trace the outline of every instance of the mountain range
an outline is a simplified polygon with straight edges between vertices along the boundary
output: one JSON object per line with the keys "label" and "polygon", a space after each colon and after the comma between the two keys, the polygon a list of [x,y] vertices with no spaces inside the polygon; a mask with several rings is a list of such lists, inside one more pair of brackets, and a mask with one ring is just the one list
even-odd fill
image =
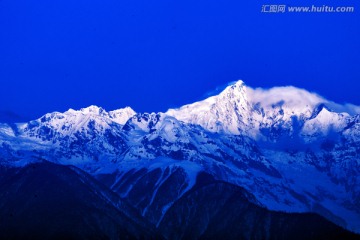
{"label": "mountain range", "polygon": [[93,106],[77,110],[70,109],[64,113],[56,112],[46,114],[38,119],[22,123],[0,123],[0,165],[2,189],[0,193],[1,231],[4,238],[53,238],[57,236],[77,239],[86,238],[207,239],[224,237],[228,239],[359,239],[360,221],[360,107],[350,104],[337,104],[311,92],[293,87],[275,87],[270,89],[250,88],[242,80],[229,85],[218,95],[162,113],[137,113],[129,107],[112,111]]}

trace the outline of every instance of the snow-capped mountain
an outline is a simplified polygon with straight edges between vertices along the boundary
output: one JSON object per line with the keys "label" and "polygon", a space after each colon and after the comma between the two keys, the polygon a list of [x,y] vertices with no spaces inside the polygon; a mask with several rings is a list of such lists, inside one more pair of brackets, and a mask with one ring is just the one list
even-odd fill
{"label": "snow-capped mountain", "polygon": [[[47,114],[36,120],[19,126],[18,130],[30,137],[48,136],[48,137],[53,139],[51,134],[59,134],[60,137],[70,136],[77,132],[90,131],[102,132],[107,129],[110,129],[114,125],[118,124],[123,125],[131,117],[136,114],[131,108],[127,107],[123,109],[119,109],[114,111],[106,112],[103,108],[95,106],[90,106],[86,108],[83,108],[78,111],[71,109],[63,113],[56,112]],[[45,134],[41,133],[45,132]]]}
{"label": "snow-capped mountain", "polygon": [[239,134],[244,131],[252,124],[251,119],[252,113],[251,104],[248,98],[245,85],[242,81],[238,81],[233,85],[229,86],[217,96],[210,97],[203,101],[184,106],[179,109],[171,109],[166,112],[167,115],[173,116],[178,119],[187,123],[195,124],[199,125],[208,130],[214,132],[222,132],[234,134]]}
{"label": "snow-capped mountain", "polygon": [[[249,136],[256,139],[263,138],[269,138],[269,132],[283,130],[292,133],[300,128],[304,134],[309,133],[310,134],[318,128],[322,128],[335,127],[342,127],[351,116],[346,111],[360,113],[360,109],[352,105],[342,106],[327,100],[316,94],[305,90],[292,87],[276,87],[268,90],[248,88],[241,80],[233,84],[228,86],[219,95],[210,97],[202,101],[187,105],[177,109],[170,109],[165,113],[187,123],[199,125],[209,131],[214,132],[232,134],[236,135],[241,134]],[[330,110],[333,106],[337,111]],[[307,127],[302,128],[306,121]]]}
{"label": "snow-capped mountain", "polygon": [[[22,166],[43,160],[65,165],[73,165],[89,173],[131,204],[143,216],[156,226],[165,225],[162,221],[174,204],[203,181],[220,181],[239,186],[253,194],[258,204],[271,210],[290,212],[314,212],[341,226],[360,233],[360,125],[359,108],[352,105],[340,105],[327,100],[316,94],[292,87],[278,87],[266,90],[247,87],[241,80],[224,89],[220,94],[192,104],[186,105],[178,109],[170,109],[164,113],[135,113],[130,107],[108,112],[101,108],[93,106],[76,111],[71,109],[63,113],[49,113],[36,120],[25,123],[11,124],[0,124],[0,159],[3,166]],[[201,180],[204,173],[207,180]]]}

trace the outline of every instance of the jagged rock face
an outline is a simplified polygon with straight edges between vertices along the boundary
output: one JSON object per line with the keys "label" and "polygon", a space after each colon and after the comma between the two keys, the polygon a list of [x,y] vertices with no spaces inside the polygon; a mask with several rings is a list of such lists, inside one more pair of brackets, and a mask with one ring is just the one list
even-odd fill
{"label": "jagged rock face", "polygon": [[129,108],[108,112],[101,108],[93,106],[76,111],[70,110],[64,113],[50,113],[36,120],[20,124],[0,124],[0,155],[1,165],[20,167],[43,159],[63,165],[73,165],[85,171],[104,183],[109,188],[121,196],[154,224],[158,224],[174,203],[191,189],[199,172],[205,172],[217,180],[226,182],[242,187],[253,194],[260,204],[271,210],[294,212],[316,212],[339,225],[360,233],[360,170],[359,166],[360,146],[360,126],[359,115],[353,115],[357,108],[353,107],[352,113],[343,112],[345,108],[304,90],[291,87],[276,88],[268,90],[252,89],[240,81],[228,87],[221,93],[205,100],[163,113],[136,113]]}

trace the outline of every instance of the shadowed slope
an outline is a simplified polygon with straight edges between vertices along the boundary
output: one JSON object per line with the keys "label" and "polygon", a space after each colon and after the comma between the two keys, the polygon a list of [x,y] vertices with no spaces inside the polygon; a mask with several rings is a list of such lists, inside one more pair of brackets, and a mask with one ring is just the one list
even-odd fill
{"label": "shadowed slope", "polygon": [[[132,216],[131,209],[113,195],[100,184],[93,180],[84,173],[75,171],[68,167],[45,162],[26,166],[21,169],[2,169],[0,183],[2,187],[0,193],[0,239],[7,239],[122,239],[157,238],[151,226],[137,216]],[[122,209],[128,212],[123,212],[118,209]]]}

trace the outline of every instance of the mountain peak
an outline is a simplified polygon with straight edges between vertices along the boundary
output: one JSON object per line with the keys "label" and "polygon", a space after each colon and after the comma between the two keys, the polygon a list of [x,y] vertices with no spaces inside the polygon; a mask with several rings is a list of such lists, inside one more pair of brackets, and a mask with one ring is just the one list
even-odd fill
{"label": "mountain peak", "polygon": [[223,101],[226,99],[231,101],[234,100],[236,101],[234,102],[242,102],[247,101],[247,91],[245,83],[241,80],[238,80],[238,81],[234,83],[227,86],[218,96]]}
{"label": "mountain peak", "polygon": [[90,105],[90,106],[85,108],[81,108],[80,111],[85,114],[95,114],[100,115],[104,113],[106,113],[106,111],[102,108],[95,105]]}
{"label": "mountain peak", "polygon": [[322,112],[332,112],[332,110],[326,105],[324,104],[326,103],[320,103],[319,105],[315,107],[311,117],[309,118],[311,119],[316,117]]}
{"label": "mountain peak", "polygon": [[233,91],[237,91],[242,92],[246,87],[245,83],[241,80],[239,80],[228,84],[227,87],[219,94],[226,92]]}
{"label": "mountain peak", "polygon": [[236,81],[230,84],[229,86],[240,87],[246,86],[245,85],[245,84],[243,80],[239,80],[237,81]]}
{"label": "mountain peak", "polygon": [[169,109],[166,114],[174,117],[181,121],[194,124],[197,124],[213,132],[224,132],[228,133],[239,134],[240,132],[239,128],[248,122],[248,116],[250,108],[246,86],[242,80],[238,81],[228,85],[220,94],[192,104],[186,105],[178,109]]}
{"label": "mountain peak", "polygon": [[118,113],[123,113],[127,112],[125,113],[130,113],[134,115],[137,113],[131,108],[132,107],[127,106],[126,107],[118,109],[111,111],[109,111],[109,115],[111,113],[115,114]]}
{"label": "mountain peak", "polygon": [[111,111],[108,112],[109,117],[115,122],[120,123],[118,124],[124,125],[128,119],[129,119],[135,115],[136,115],[136,113],[132,108],[127,106],[127,107],[124,108]]}

